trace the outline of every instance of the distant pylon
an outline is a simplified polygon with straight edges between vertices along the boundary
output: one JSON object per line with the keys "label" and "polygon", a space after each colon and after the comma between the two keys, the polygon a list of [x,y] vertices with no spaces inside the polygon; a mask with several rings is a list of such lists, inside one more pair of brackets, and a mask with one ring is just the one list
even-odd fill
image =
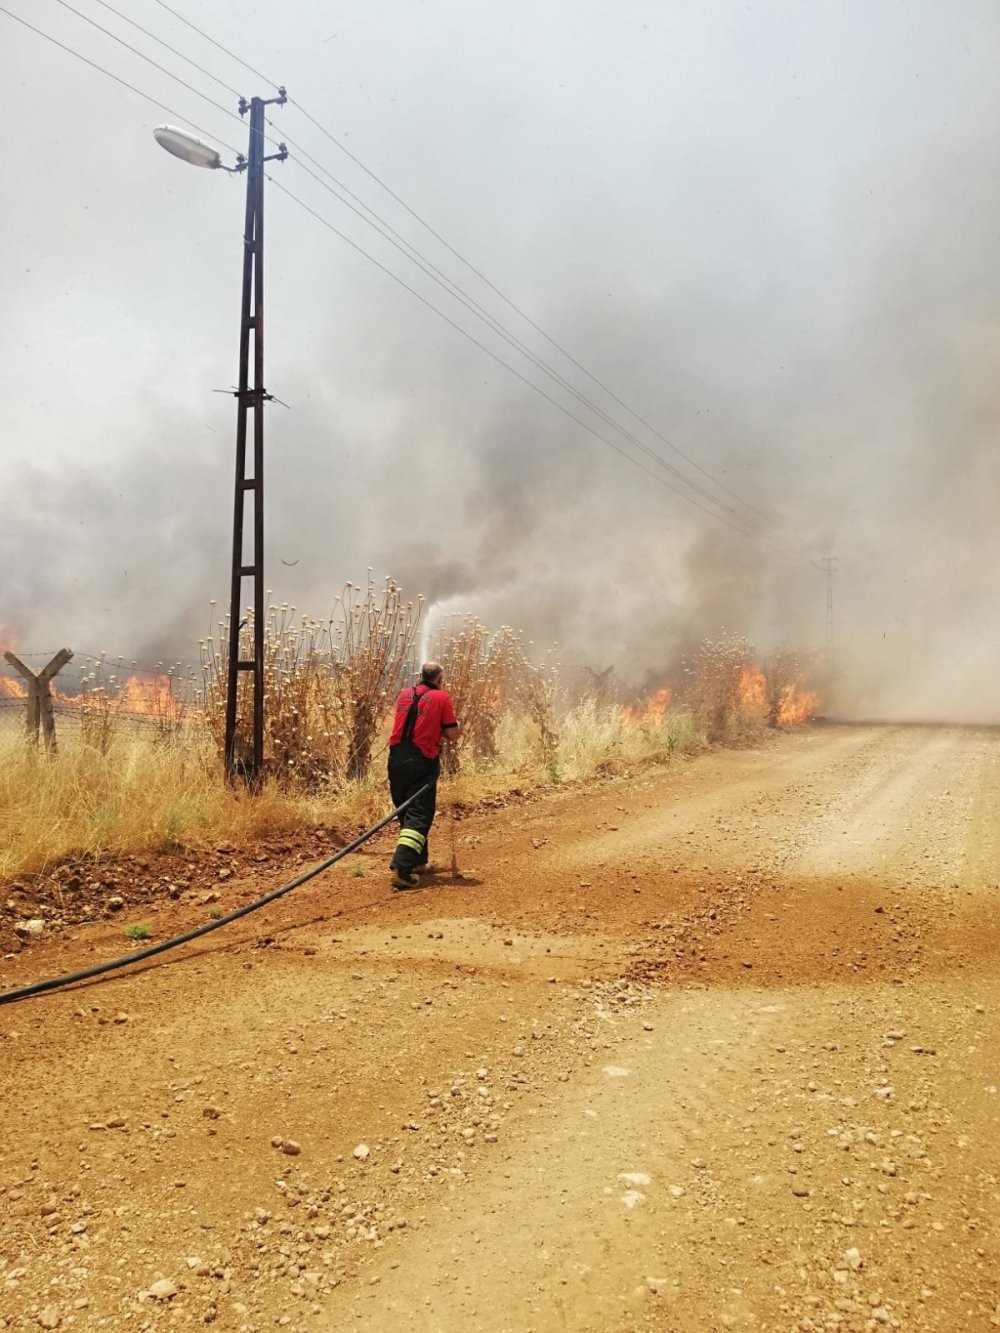
{"label": "distant pylon", "polygon": [[836,556],[827,556],[818,561],[811,562],[815,568],[826,574],[826,631],[825,658],[827,666],[832,665],[834,658],[835,639],[834,631],[833,577],[836,567]]}

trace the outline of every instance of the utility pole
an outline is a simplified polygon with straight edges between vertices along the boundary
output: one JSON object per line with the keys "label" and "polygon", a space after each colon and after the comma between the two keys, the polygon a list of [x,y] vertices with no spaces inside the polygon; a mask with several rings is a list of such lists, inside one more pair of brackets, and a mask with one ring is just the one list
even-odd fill
{"label": "utility pole", "polygon": [[[262,776],[264,752],[264,403],[273,397],[264,389],[264,189],[264,163],[288,157],[283,143],[277,153],[265,157],[265,106],[287,102],[283,86],[275,99],[240,99],[240,114],[250,113],[248,155],[245,164],[247,182],[238,388],[235,392],[238,404],[227,686],[224,751],[225,773],[230,780],[239,774],[252,784]],[[252,715],[251,737],[237,746],[238,691],[241,673],[251,673]],[[252,631],[249,656],[240,655],[244,579],[251,582]],[[253,415],[252,466],[247,468],[248,416]],[[247,539],[246,512],[249,494],[252,498],[249,543]],[[250,336],[253,332],[253,379],[250,370]]]}
{"label": "utility pole", "polygon": [[815,568],[826,574],[826,637],[825,660],[828,668],[832,666],[834,654],[834,615],[833,592],[833,577],[836,567],[836,556],[827,556],[818,561],[811,562]]}

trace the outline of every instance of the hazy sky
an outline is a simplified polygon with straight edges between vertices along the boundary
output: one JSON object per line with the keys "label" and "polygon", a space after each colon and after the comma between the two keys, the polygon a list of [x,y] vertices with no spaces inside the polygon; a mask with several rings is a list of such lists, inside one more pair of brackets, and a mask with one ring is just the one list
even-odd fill
{"label": "hazy sky", "polygon": [[[172,7],[287,90],[297,105],[270,109],[273,122],[600,406],[752,524],[758,519],[641,427],[501,300],[302,115],[308,111],[582,364],[699,465],[772,519],[762,540],[747,539],[670,491],[677,480],[578,404],[572,407],[649,471],[640,471],[528,389],[271,184],[267,185],[267,387],[291,407],[267,409],[268,582],[279,599],[322,617],[344,580],[394,574],[407,590],[525,628],[539,644],[559,640],[567,657],[636,678],[666,673],[693,638],[726,630],[814,649],[824,642],[826,589],[811,561],[835,553],[837,644],[859,709],[1000,718],[997,423],[1000,14],[992,3],[554,3],[257,4],[172,0]],[[172,109],[163,112],[0,13],[0,63],[5,89],[0,444],[5,485],[0,531],[0,621],[26,650],[61,647],[190,661],[228,582],[235,402],[223,393],[236,379],[244,179],[196,170],[159,151],[150,131],[163,121],[197,126],[215,142],[245,148],[246,130],[51,0],[4,0],[5,6]],[[556,398],[573,402],[310,178],[297,148],[272,176]],[[246,96],[272,90],[151,0],[114,0],[114,6]],[[232,110],[235,97],[91,0],[70,3]]]}

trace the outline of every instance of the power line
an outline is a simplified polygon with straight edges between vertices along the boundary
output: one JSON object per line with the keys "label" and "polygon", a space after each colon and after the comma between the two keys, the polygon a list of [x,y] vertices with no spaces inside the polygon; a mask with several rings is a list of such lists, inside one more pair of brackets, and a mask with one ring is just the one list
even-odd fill
{"label": "power line", "polygon": [[64,0],[54,0],[62,7],[107,36],[174,81],[230,118],[243,125],[242,117],[237,113],[227,108],[150,57],[105,27]]}
{"label": "power line", "polygon": [[[55,2],[111,39],[230,118],[243,125],[243,116],[226,107],[154,60],[149,56],[64,0],[55,0]],[[170,52],[243,101],[243,97],[240,92],[150,31],[137,23],[105,0],[96,0],[102,7],[133,26]],[[264,141],[280,147],[278,140],[265,134]],[[225,147],[231,147],[214,134]],[[277,129],[269,119],[268,124]]]}
{"label": "power line", "polygon": [[[651,459],[692,489],[742,522],[749,520],[675,467],[585,395],[560,373],[506,327],[463,288],[429,260],[384,219],[318,161],[286,135],[285,142],[312,163],[352,199],[359,207],[351,203],[299,162],[299,166],[321,186],[378,232],[448,292],[485,321],[494,332],[523,355],[552,380],[615,430],[625,437]],[[771,521],[761,514],[763,521],[771,526]],[[377,221],[373,222],[360,209],[371,215]],[[779,545],[784,545],[778,538],[771,538]]]}
{"label": "power line", "polygon": [[[596,376],[511,299],[414,209],[375,172],[293,98],[289,98],[289,104],[295,106],[305,118],[375,182],[441,244],[575,367],[652,434],[715,486],[752,512],[769,525],[774,526],[773,518],[716,477],[678,446]],[[229,48],[212,37],[163,0],[154,0],[164,10],[245,69],[275,88],[280,86],[245,61]],[[623,429],[612,422],[616,429]]]}
{"label": "power line", "polygon": [[296,107],[299,112],[399,204],[408,213],[491,290],[565,357],[572,364],[671,449],[715,484],[756,513],[768,523],[773,523],[773,519],[716,478],[684,452],[591,372],[539,325],[429,223],[345,145],[319,122],[295,99],[289,98],[289,104]]}
{"label": "power line", "polygon": [[[738,518],[734,510],[667,462],[582,393],[493,317],[485,308],[423,255],[353,192],[304,149],[287,139],[297,150],[360,205],[360,209],[351,204],[307,168],[302,167],[317,183],[377,230],[408,258],[446,289],[451,288],[449,295],[457,294],[461,303],[485,320],[498,335],[526,357],[540,370],[612,428],[620,432],[652,460],[664,467],[684,485],[691,487],[711,504],[715,504]],[[209,103],[235,120],[239,117],[175,74],[64,0],[54,0],[61,6]],[[123,14],[106,0],[96,0],[106,9],[134,27],[236,95],[240,94],[199,65]],[[364,209],[376,219],[374,223],[359,210]]]}
{"label": "power line", "polygon": [[289,190],[274,177],[267,175],[267,179],[277,188],[334,234],[391,278],[458,332],[518,379],[545,399],[565,415],[655,481],[678,495],[703,512],[737,531],[742,535],[757,540],[767,540],[766,535],[732,522],[720,511],[707,508],[659,475],[646,468],[623,449],[561,403],[447,315],[407,282]]}
{"label": "power line", "polygon": [[0,5],[0,12],[90,67],[174,117],[184,120],[200,133],[215,139],[224,147],[236,155],[239,151],[215,133],[200,126],[158,99],[136,87],[112,72],[21,17]]}
{"label": "power line", "polygon": [[[514,336],[508,333],[499,322],[480,305],[471,298],[467,296],[457,284],[453,280],[449,278],[427,260],[407,241],[403,238],[399,236],[399,233],[394,231],[387,223],[383,223],[383,225],[396,235],[399,239],[400,244],[395,241],[391,241],[391,243],[395,244],[398,249],[414,262],[417,262],[419,267],[426,273],[429,273],[432,277],[435,274],[440,275],[434,279],[439,282],[439,284],[443,286],[446,284],[454,289],[454,293],[450,292],[449,294],[452,295],[458,292],[458,298],[464,305],[475,313],[479,314],[480,317],[485,319],[491,329],[495,332],[511,345],[513,346],[532,361],[536,366],[538,368],[548,375],[565,390],[569,392],[583,404],[608,423],[613,429],[617,430],[621,433],[639,448],[644,453],[654,461],[663,467],[678,479],[682,484],[687,486],[703,496],[710,504],[717,506],[717,509],[707,509],[691,497],[683,492],[678,490],[676,486],[672,486],[662,478],[653,473],[650,472],[633,458],[632,456],[604,436],[585,421],[578,417],[561,403],[543,390],[539,386],[522,374],[514,367],[497,355],[484,344],[480,342],[469,334],[468,331],[451,319],[425,298],[421,294],[411,287],[401,279],[391,270],[386,266],[382,264],[377,260],[348,238],[345,234],[341,232],[320,215],[313,210],[301,200],[299,199],[278,182],[273,182],[276,184],[295,202],[305,209],[330,230],[336,234],[344,240],[371,262],[375,264],[390,276],[394,278],[399,284],[409,291],[425,304],[430,309],[440,317],[461,333],[482,350],[486,352],[491,358],[495,360],[506,369],[524,382],[529,387],[533,389],[559,410],[586,430],[596,438],[617,452],[621,456],[652,478],[660,482],[675,493],[679,495],[700,510],[710,516],[718,518],[721,521],[726,522],[728,526],[741,533],[742,535],[752,537],[758,540],[767,540],[771,541],[772,545],[778,546],[778,543],[772,538],[770,538],[769,534],[757,532],[742,525],[747,522],[729,506],[722,503],[717,497],[712,495],[700,486],[664,460],[661,456],[657,454],[636,437],[621,426],[611,418],[601,409],[587,399],[573,386],[562,376],[557,372],[553,370],[549,367],[534,353],[522,342]],[[157,99],[137,88],[97,63],[80,54],[72,48],[67,46],[49,34],[29,23],[10,11],[1,6],[0,7],[0,11],[34,32],[38,35],[51,42],[69,54],[73,55],[91,67],[104,74],[129,90],[132,91],[141,97],[155,105],[167,111],[171,115],[176,116],[180,113],[176,112],[171,108]],[[187,89],[210,103],[214,107],[234,119],[240,119],[236,114],[229,111],[220,104],[216,102],[198,89],[188,83],[175,74],[147,56],[136,48],[105,28],[77,10],[71,5],[67,3],[67,0],[57,0],[57,2],[69,11],[75,14],[76,16],[89,23],[96,28],[141,58],[145,60],[150,64],[168,77],[173,79]],[[369,225],[375,226],[375,229],[380,231],[383,236],[391,240],[386,231],[382,231],[381,227],[377,226],[362,214],[360,213],[358,209],[349,204],[329,186],[317,177],[311,172],[306,167],[301,168],[324,188],[335,195],[342,203],[344,203],[360,216]],[[719,483],[701,468],[696,464],[692,464],[712,482],[733,495],[743,503],[746,504],[739,496],[735,496],[735,492],[729,492],[729,488],[723,486],[722,483]],[[235,59],[239,59],[230,52],[205,34],[203,33],[192,24],[188,23],[188,26],[192,27],[194,31],[198,32],[207,40],[211,41],[213,45],[219,46],[219,48]],[[217,138],[220,143],[234,153],[238,151],[219,137],[220,136],[215,135],[211,137]],[[376,218],[380,224],[383,219],[379,219],[377,214],[366,205],[359,199],[358,201],[361,205],[364,208]],[[157,0],[157,3],[161,3],[163,8],[167,9],[177,17],[182,19],[182,21],[187,22],[187,20],[185,20],[167,5],[162,3],[162,0]],[[332,173],[327,172],[325,168],[319,162],[314,163],[326,174],[330,175],[331,179],[336,180],[336,178],[332,176]],[[104,4],[104,8],[108,8],[112,12],[118,13],[118,11],[112,6],[105,4],[105,0],[98,0],[98,2]],[[254,71],[251,66],[246,66],[253,72],[259,76],[257,77],[265,78],[265,81],[269,83],[273,81],[267,80],[264,75],[260,75],[258,71]],[[429,226],[420,219],[418,215],[414,213],[413,215],[434,234],[437,235]],[[202,133],[209,134],[212,133],[196,125],[192,126],[200,131]],[[731,522],[723,516],[726,514],[730,514],[737,521]],[[328,134],[329,137],[341,147],[343,147],[334,137]],[[399,200],[408,211],[413,212],[402,200]],[[378,182],[383,185],[383,188],[387,189],[390,194],[394,193],[380,181]],[[196,62],[191,61],[188,63],[190,63],[200,70],[203,68],[194,64]],[[770,522],[765,515],[761,514],[761,516],[766,522]],[[453,249],[453,247],[447,246],[447,242],[443,242],[443,238],[439,238],[449,249]],[[153,36],[153,40],[160,41],[160,39],[155,37],[152,33],[147,35]],[[224,81],[218,80],[221,86],[225,87]],[[379,180],[369,170],[368,174],[373,176],[374,179]],[[359,198],[352,192],[348,191],[355,199]],[[344,149],[346,153],[353,158],[353,154],[350,154],[348,150]],[[460,258],[463,257],[456,251],[453,252]],[[463,262],[467,263],[467,266],[472,267],[468,262],[463,259]],[[487,285],[492,286],[484,277],[483,280],[487,282]],[[508,301],[508,304],[511,304],[514,309],[518,308]],[[626,404],[623,404],[627,410],[631,411]],[[502,296],[503,294],[499,292],[499,289],[493,289],[498,291],[498,294]],[[412,255],[407,253],[407,250],[412,251]],[[308,119],[313,120],[312,116],[307,116]],[[181,56],[181,58],[187,60],[187,57]],[[315,159],[310,157],[310,160],[315,162]],[[539,329],[540,332],[544,333],[544,330]],[[162,44],[166,47],[166,42]],[[215,76],[209,75],[207,77],[213,77]],[[407,249],[402,249],[404,245]],[[479,273],[474,268],[473,271]],[[596,382],[600,384],[600,381],[594,381]],[[753,506],[748,506],[749,508],[753,508]],[[478,276],[483,277],[480,273]],[[166,49],[174,49],[169,47]],[[182,117],[183,119],[187,119],[186,117]],[[369,169],[365,168],[366,172]],[[558,347],[558,344],[553,344]],[[148,30],[143,29],[144,32]],[[201,71],[203,72],[207,73],[207,71]],[[359,163],[359,165],[365,165],[360,163]],[[341,187],[345,189],[348,187]],[[394,195],[393,195],[393,197],[399,197]],[[755,512],[760,513],[760,511],[756,511]],[[323,129],[320,125],[319,128]],[[189,121],[188,123],[194,123]],[[315,122],[318,126],[318,122]],[[325,130],[324,133],[328,133]],[[518,313],[522,313],[519,310]],[[550,338],[549,341],[553,341]],[[582,366],[581,369],[585,369]],[[592,375],[591,378],[595,378]],[[671,445],[670,447],[675,447]]]}
{"label": "power line", "polygon": [[[408,258],[441,285],[454,289],[461,303],[487,321],[492,329],[581,402],[615,429],[622,429],[609,416],[588,400],[563,377],[549,367],[520,340],[512,335],[479,303],[474,300],[445,274],[417,251],[405,238],[305,150],[292,145],[360,206],[356,207],[307,168],[301,168],[320,185],[359,216],[364,222],[377,230]],[[145,61],[153,67],[231,118],[239,120],[238,116],[138,49],[64,0],[54,0],[57,4]],[[187,57],[176,51],[140,25],[134,24],[140,30],[194,66],[210,78],[215,77]],[[105,0],[96,0],[99,4],[127,22],[133,22]],[[635,444],[653,457],[658,458],[633,436],[623,431]],[[666,466],[683,482],[688,482],[681,472]],[[709,493],[701,490],[702,494],[711,502],[718,502]],[[377,221],[373,222],[360,209],[370,214]],[[268,124],[275,128],[269,119]]]}
{"label": "power line", "polygon": [[238,98],[242,95],[238,90],[204,68],[175,48],[109,3],[105,0],[95,0],[95,2],[163,47]]}
{"label": "power line", "polygon": [[616,421],[492,316],[486,309],[422,255],[362,201],[357,202],[377,219],[374,223],[354,205],[298,161],[297,166],[380,234],[466,308],[485,321],[492,330],[586,408],[627,439],[652,461],[662,467],[680,482],[741,523],[749,522],[742,515],[675,467],[633,433]]}
{"label": "power line", "polygon": [[168,4],[163,0],[154,0],[157,4],[208,42],[265,83],[277,90],[281,86],[250,65],[214,39]]}

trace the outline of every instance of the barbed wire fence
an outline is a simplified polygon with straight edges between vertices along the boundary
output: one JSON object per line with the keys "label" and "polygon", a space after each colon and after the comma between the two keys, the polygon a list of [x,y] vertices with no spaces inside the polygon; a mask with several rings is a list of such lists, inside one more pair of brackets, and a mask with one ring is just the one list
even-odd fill
{"label": "barbed wire fence", "polygon": [[[163,732],[184,725],[207,726],[203,708],[203,684],[200,673],[182,663],[142,665],[121,655],[72,651],[60,664],[64,669],[71,658],[76,671],[65,670],[49,679],[47,697],[32,698],[42,692],[30,683],[67,650],[17,650],[9,655],[0,654],[0,729],[5,735],[20,729],[34,739],[40,726],[48,747],[54,748],[56,720],[61,730],[87,726],[101,719],[137,729]],[[14,656],[27,673],[9,659]]]}

